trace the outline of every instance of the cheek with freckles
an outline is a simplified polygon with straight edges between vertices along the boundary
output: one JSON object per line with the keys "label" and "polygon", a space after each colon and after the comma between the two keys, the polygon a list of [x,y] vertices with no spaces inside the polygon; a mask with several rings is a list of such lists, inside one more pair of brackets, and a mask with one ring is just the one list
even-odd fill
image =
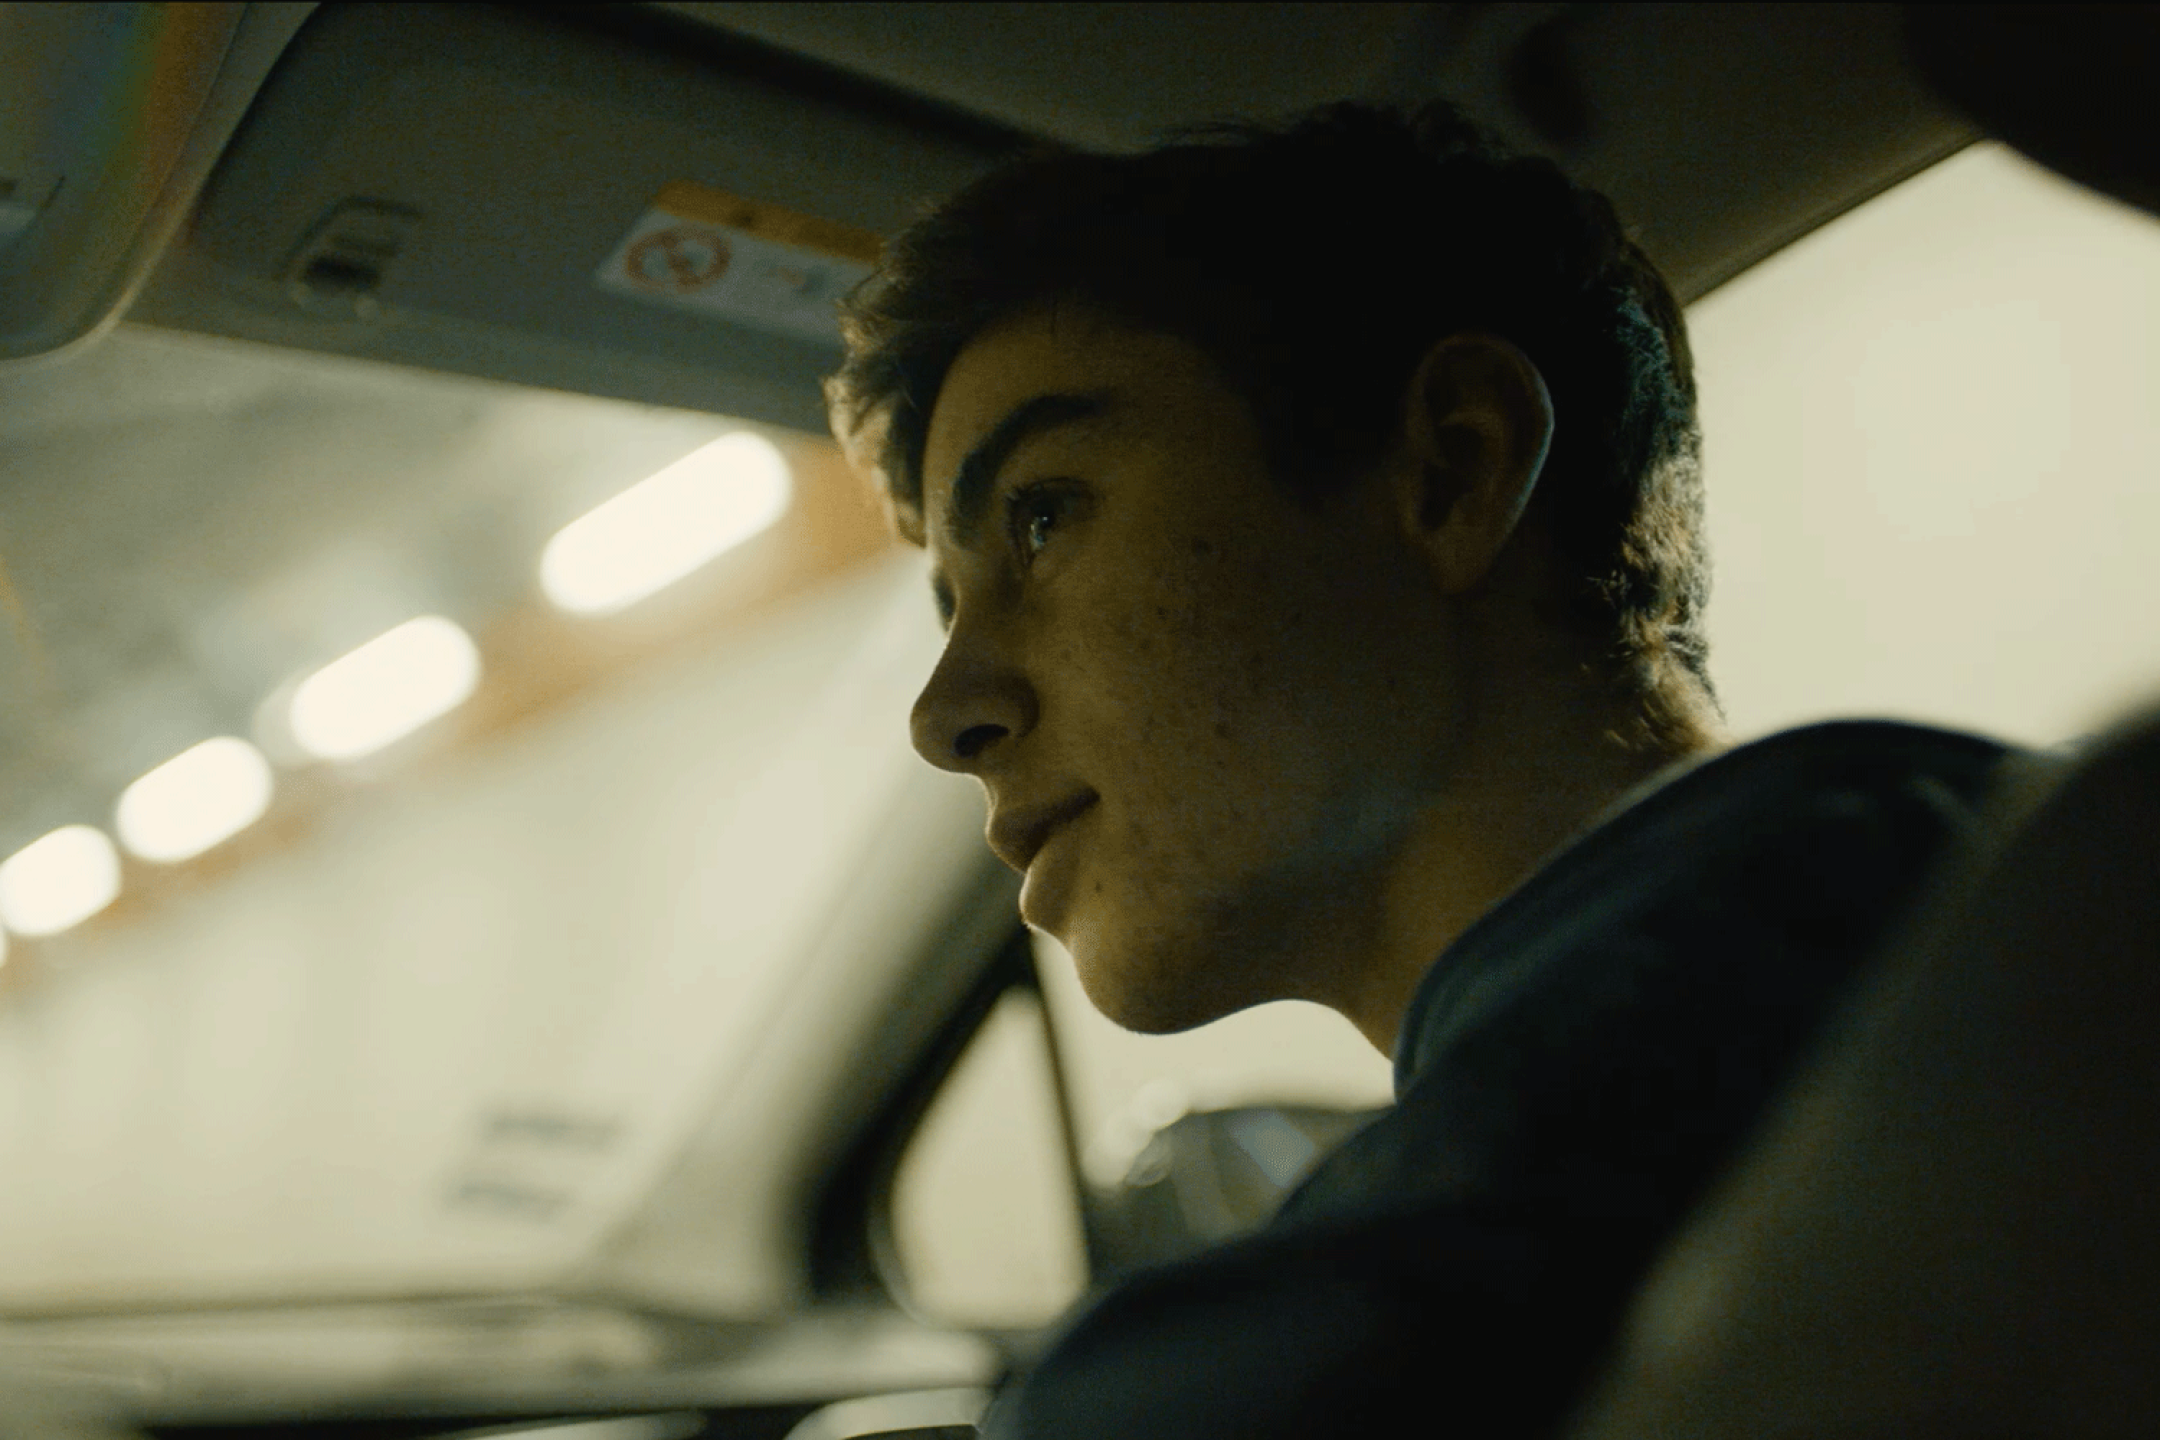
{"label": "cheek with freckles", "polygon": [[1295,652],[1309,643],[1297,607],[1287,604],[1282,577],[1263,564],[1239,564],[1235,549],[1194,539],[1173,548],[1149,571],[1150,585],[1104,618],[1096,695],[1114,751],[1108,758],[1128,793],[1118,797],[1132,816],[1126,838],[1135,848],[1159,840],[1170,853],[1157,866],[1202,858],[1196,847],[1223,859],[1288,821],[1314,786],[1315,748],[1301,709]]}
{"label": "cheek with freckles", "polygon": [[1063,933],[1092,996],[1105,1012],[1138,1029],[1179,1028],[1258,1000],[1296,992],[1283,969],[1315,890],[1338,890],[1329,868],[1346,788],[1361,784],[1355,704],[1339,673],[1343,641],[1361,628],[1343,623],[1313,581],[1318,566],[1294,529],[1271,534],[1258,529],[1134,547],[1120,584],[1107,584],[1068,614],[1075,666],[1061,678],[1082,771],[1104,797]]}

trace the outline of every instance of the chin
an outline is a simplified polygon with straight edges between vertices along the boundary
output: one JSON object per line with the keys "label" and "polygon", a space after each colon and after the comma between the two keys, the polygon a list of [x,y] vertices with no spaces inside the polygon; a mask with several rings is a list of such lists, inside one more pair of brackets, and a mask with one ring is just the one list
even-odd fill
{"label": "chin", "polygon": [[1095,1008],[1119,1027],[1141,1034],[1170,1034],[1189,1030],[1278,996],[1242,993],[1244,987],[1224,982],[1240,972],[1237,966],[1206,955],[1204,946],[1142,942],[1113,943],[1112,937],[1083,931],[1066,942],[1084,991]]}

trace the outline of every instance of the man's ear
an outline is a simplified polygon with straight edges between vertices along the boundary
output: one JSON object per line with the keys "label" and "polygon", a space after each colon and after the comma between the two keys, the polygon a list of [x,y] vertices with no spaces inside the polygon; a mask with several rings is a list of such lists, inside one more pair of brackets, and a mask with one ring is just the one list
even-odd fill
{"label": "man's ear", "polygon": [[1441,340],[1426,353],[1411,378],[1404,405],[1402,466],[1396,474],[1397,498],[1406,532],[1427,558],[1444,593],[1462,594],[1481,584],[1516,528],[1542,472],[1556,421],[1544,377],[1524,353],[1508,341],[1486,334],[1461,334]]}

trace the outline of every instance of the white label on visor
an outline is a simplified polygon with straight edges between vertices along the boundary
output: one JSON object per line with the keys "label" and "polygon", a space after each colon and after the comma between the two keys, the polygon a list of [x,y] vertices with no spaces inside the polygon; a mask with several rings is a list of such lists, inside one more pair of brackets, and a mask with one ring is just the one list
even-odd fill
{"label": "white label on visor", "polygon": [[594,274],[603,290],[659,305],[709,315],[762,330],[828,342],[839,339],[835,302],[870,272],[880,243],[871,233],[686,182],[672,182],[660,192]]}

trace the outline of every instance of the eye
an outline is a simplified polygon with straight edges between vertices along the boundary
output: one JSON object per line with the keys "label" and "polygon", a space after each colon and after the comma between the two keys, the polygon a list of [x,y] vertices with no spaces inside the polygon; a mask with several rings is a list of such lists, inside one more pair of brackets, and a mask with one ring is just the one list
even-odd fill
{"label": "eye", "polygon": [[1056,530],[1069,517],[1073,496],[1060,488],[1047,485],[1023,486],[1011,493],[1007,505],[1007,527],[1013,543],[1025,561],[1031,561],[1047,546]]}

